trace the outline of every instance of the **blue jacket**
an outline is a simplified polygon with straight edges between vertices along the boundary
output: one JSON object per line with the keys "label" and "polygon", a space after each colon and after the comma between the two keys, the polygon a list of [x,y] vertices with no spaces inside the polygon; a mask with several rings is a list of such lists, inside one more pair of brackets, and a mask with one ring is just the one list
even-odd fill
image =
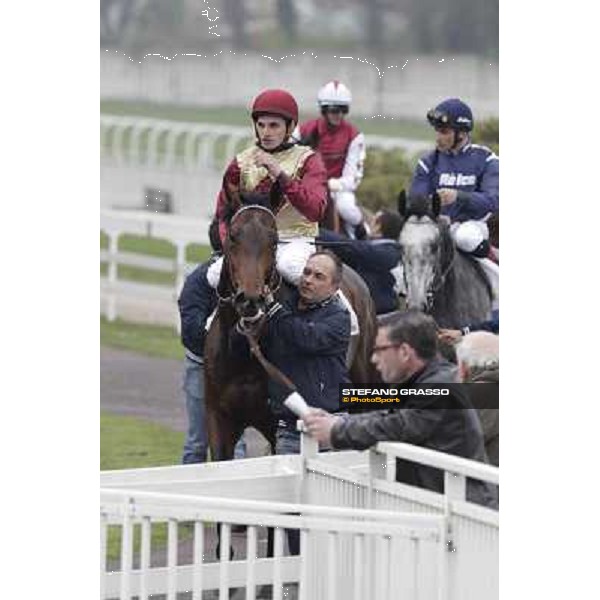
{"label": "blue jacket", "polygon": [[186,350],[186,355],[193,360],[202,362],[204,342],[206,334],[205,327],[207,319],[214,310],[217,304],[216,291],[210,287],[206,275],[212,259],[195,268],[186,279],[178,300],[181,325],[181,340]]}
{"label": "blue jacket", "polygon": [[[398,297],[394,289],[395,281],[390,269],[396,268],[401,259],[401,252],[399,244],[390,239],[356,240],[351,240],[331,231],[322,229],[317,239],[339,256],[342,261],[354,269],[364,280],[370,291],[376,307],[377,314],[382,314],[394,311],[398,308]],[[344,242],[346,243],[328,246],[326,242]]]}
{"label": "blue jacket", "polygon": [[[290,378],[308,404],[335,413],[339,408],[339,385],[350,382],[345,362],[350,336],[350,314],[337,296],[304,310],[298,310],[298,295],[296,291],[289,302],[271,309],[269,321],[260,341],[260,345],[267,359]],[[297,417],[282,404],[291,391],[269,378],[269,398],[273,412],[279,418],[295,424]],[[233,358],[249,351],[246,338],[234,330],[231,340]]]}
{"label": "blue jacket", "polygon": [[461,222],[473,219],[480,219],[489,213],[497,213],[499,209],[499,159],[489,148],[475,144],[468,144],[456,154],[434,150],[419,160],[414,173],[410,192],[410,196],[432,194],[436,189],[443,188],[458,189],[458,196],[456,202],[443,208],[441,212],[455,221]]}
{"label": "blue jacket", "polygon": [[491,318],[488,320],[472,325],[462,328],[463,335],[466,335],[471,332],[480,331],[487,331],[495,334],[499,334],[499,310],[497,309],[492,311]]}

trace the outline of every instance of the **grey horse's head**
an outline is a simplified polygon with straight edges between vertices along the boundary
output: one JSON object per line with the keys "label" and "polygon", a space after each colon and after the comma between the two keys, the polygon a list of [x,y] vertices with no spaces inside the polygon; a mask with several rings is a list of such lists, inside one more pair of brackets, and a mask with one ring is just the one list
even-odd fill
{"label": "grey horse's head", "polygon": [[398,206],[400,214],[404,217],[404,224],[400,233],[399,240],[401,248],[408,307],[427,312],[431,309],[433,299],[443,267],[446,236],[447,232],[438,221],[440,209],[440,200],[437,193],[430,197],[416,197],[408,198],[403,190],[398,199]]}

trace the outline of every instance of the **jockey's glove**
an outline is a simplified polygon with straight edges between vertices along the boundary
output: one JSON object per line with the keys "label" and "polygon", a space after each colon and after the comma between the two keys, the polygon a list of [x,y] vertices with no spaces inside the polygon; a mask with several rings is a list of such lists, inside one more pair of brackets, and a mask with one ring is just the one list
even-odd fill
{"label": "jockey's glove", "polygon": [[328,187],[330,191],[335,192],[341,191],[343,189],[343,185],[339,179],[332,178],[328,180]]}

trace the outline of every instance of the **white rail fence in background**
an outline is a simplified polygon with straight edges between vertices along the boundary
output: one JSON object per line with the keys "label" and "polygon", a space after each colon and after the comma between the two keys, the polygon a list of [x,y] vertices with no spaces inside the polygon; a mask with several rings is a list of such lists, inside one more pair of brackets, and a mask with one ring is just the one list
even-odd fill
{"label": "white rail fence in background", "polygon": [[[101,279],[101,310],[110,322],[122,315],[132,321],[140,320],[179,326],[177,307],[177,299],[186,274],[193,265],[187,265],[185,257],[186,247],[192,243],[209,244],[208,233],[209,221],[205,219],[190,219],[169,215],[156,214],[145,212],[102,210],[100,228],[108,236],[108,250],[101,250],[100,256],[101,262],[107,262],[107,276]],[[176,255],[174,260],[118,251],[118,237],[124,233],[164,239],[175,245]],[[118,264],[128,265],[175,274],[175,284],[171,287],[158,285],[138,284],[118,278]]]}
{"label": "white rail fence in background", "polygon": [[[103,208],[146,209],[150,190],[160,190],[171,195],[172,212],[184,216],[197,216],[208,217],[214,206],[226,163],[240,150],[251,143],[254,135],[251,128],[216,124],[203,124],[136,117],[101,115],[101,204]],[[428,148],[431,144],[408,139],[377,136],[367,136],[368,146],[388,149],[401,148],[412,154]]]}
{"label": "white rail fence in background", "polygon": [[[124,165],[131,164],[141,164],[167,168],[178,167],[191,170],[201,167],[222,168],[234,155],[243,142],[252,143],[254,136],[253,128],[220,124],[197,123],[103,114],[101,118],[101,138],[102,158]],[[431,148],[431,142],[411,139],[371,135],[366,136],[367,147],[387,149],[403,149],[410,154]]]}
{"label": "white rail fence in background", "polygon": [[[106,472],[101,474],[101,598],[128,600],[134,595],[146,600],[149,594],[164,594],[174,600],[178,592],[193,591],[193,599],[201,599],[203,590],[218,590],[220,599],[229,598],[229,588],[245,588],[245,599],[255,599],[255,586],[273,585],[273,598],[282,598],[285,583],[299,583],[299,598],[314,600],[378,599],[435,600],[495,600],[498,596],[498,512],[466,502],[466,477],[498,484],[498,468],[405,444],[381,443],[368,453],[348,452],[317,453],[315,442],[303,433],[302,454],[193,465]],[[444,472],[445,495],[394,482],[395,456],[438,468]],[[152,560],[151,527],[158,523],[167,523],[166,566]],[[245,548],[231,560],[229,550],[232,524],[248,525]],[[284,556],[284,528],[300,529],[301,555]],[[179,555],[178,523],[187,522],[193,550],[185,563]],[[275,527],[274,556],[268,558],[257,542],[264,526]],[[120,533],[120,557],[107,559],[108,537]],[[215,556],[213,523],[222,523],[220,556]],[[141,548],[134,552],[134,528],[141,528]],[[212,545],[206,542],[212,532]]]}

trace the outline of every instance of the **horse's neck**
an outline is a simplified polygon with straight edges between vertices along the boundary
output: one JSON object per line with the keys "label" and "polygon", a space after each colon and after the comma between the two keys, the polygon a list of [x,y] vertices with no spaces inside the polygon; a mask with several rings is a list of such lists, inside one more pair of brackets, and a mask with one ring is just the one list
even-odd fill
{"label": "horse's neck", "polygon": [[[456,329],[481,321],[485,320],[487,313],[482,306],[476,305],[481,301],[480,294],[475,293],[476,287],[475,281],[480,274],[481,269],[474,259],[464,255],[454,248],[454,256],[447,273],[443,284],[436,295],[432,312],[439,326]],[[488,285],[484,279],[482,285]]]}

